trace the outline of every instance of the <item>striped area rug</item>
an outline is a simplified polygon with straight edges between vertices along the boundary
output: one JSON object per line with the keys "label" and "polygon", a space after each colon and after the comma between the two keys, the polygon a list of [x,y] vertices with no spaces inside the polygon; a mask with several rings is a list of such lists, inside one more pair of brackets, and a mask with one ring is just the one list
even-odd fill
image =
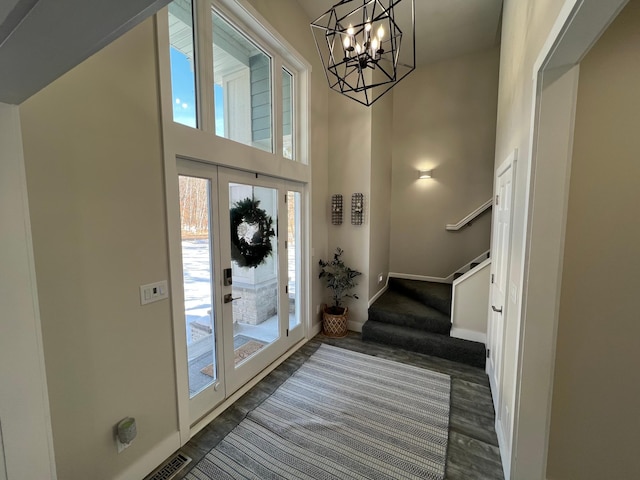
{"label": "striped area rug", "polygon": [[188,480],[230,479],[310,479],[444,479],[448,432],[450,397],[450,377],[423,369],[323,344],[309,359],[266,400],[252,412],[190,471]]}

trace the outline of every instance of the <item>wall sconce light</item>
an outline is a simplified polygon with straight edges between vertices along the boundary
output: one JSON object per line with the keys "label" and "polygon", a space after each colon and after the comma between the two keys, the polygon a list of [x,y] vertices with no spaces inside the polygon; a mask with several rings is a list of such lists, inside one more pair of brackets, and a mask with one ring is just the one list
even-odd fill
{"label": "wall sconce light", "polygon": [[351,221],[352,225],[363,225],[364,201],[364,195],[361,193],[355,193],[352,195],[351,212]]}
{"label": "wall sconce light", "polygon": [[332,195],[331,208],[332,225],[341,225],[343,220],[342,221],[343,215],[343,196],[339,194]]}
{"label": "wall sconce light", "polygon": [[419,179],[428,179],[432,178],[432,174],[433,170],[419,170]]}

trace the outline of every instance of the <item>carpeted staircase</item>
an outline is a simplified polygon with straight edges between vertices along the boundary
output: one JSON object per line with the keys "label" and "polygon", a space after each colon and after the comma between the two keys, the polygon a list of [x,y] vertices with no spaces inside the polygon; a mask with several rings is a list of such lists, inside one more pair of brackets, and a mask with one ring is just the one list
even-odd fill
{"label": "carpeted staircase", "polygon": [[363,325],[362,334],[363,340],[393,345],[409,350],[443,358],[481,368],[485,367],[486,350],[484,344],[456,338],[450,336],[452,288],[450,284],[390,278],[388,289],[369,309],[368,321]]}

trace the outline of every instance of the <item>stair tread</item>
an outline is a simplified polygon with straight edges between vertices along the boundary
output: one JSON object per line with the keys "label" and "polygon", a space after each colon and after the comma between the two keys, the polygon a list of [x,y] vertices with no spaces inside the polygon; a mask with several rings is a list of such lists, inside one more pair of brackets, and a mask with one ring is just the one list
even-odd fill
{"label": "stair tread", "polygon": [[431,331],[437,333],[448,334],[451,327],[451,322],[450,317],[435,309],[398,291],[392,290],[387,290],[369,309],[369,318],[380,323],[386,323],[405,326],[427,331]]}
{"label": "stair tread", "polygon": [[363,325],[362,340],[394,345],[408,350],[435,356],[481,368],[485,368],[486,354],[485,344],[429,332],[405,326],[390,324],[369,320]]}
{"label": "stair tread", "polygon": [[401,292],[439,311],[447,316],[451,316],[452,284],[444,283],[392,278],[389,284],[391,290]]}

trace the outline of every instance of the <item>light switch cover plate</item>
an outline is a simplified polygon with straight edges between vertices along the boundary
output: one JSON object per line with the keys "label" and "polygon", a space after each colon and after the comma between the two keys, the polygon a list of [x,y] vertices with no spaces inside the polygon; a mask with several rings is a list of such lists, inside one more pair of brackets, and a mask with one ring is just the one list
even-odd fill
{"label": "light switch cover plate", "polygon": [[144,305],[164,299],[168,298],[168,285],[166,279],[155,283],[143,285],[140,286],[140,299],[141,305]]}

